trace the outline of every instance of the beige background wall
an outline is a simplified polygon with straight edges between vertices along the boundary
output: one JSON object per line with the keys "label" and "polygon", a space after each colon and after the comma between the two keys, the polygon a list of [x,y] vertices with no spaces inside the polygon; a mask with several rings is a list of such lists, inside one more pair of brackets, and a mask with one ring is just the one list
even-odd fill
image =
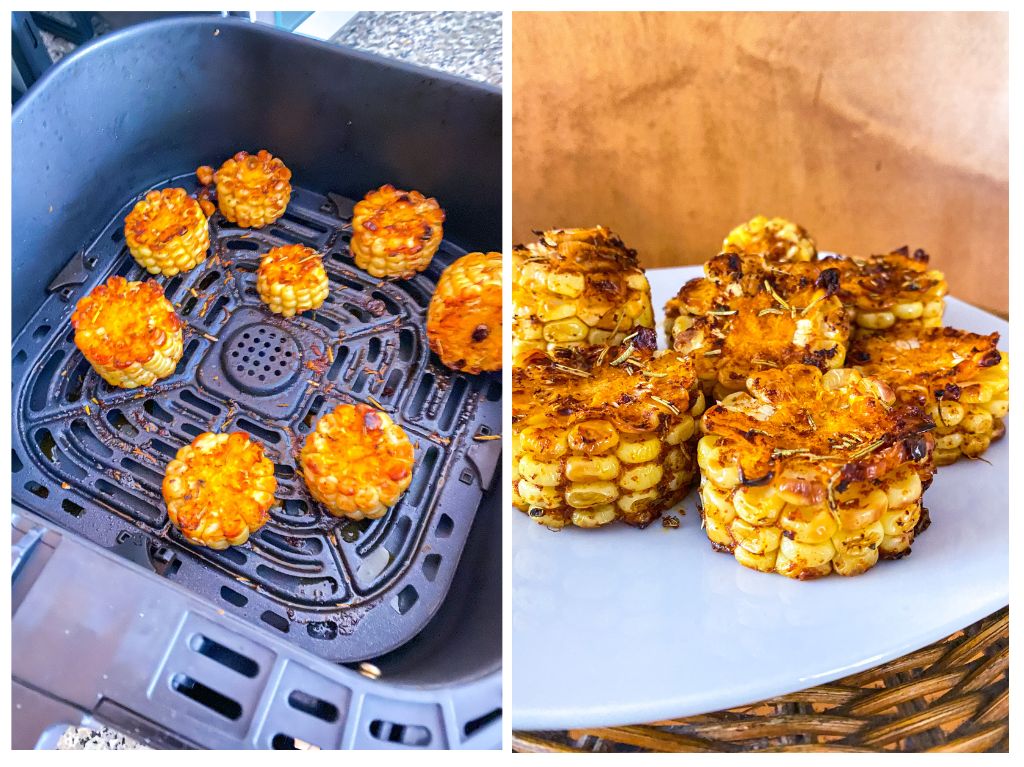
{"label": "beige background wall", "polygon": [[728,229],[758,212],[792,218],[811,230],[821,248],[855,254],[882,252],[904,244],[925,248],[947,273],[953,295],[1004,312],[1008,306],[1008,34],[1005,14],[779,14],[517,13],[513,15],[513,233],[515,242],[531,239],[530,229],[605,224],[621,234],[647,267],[698,263],[715,253]]}

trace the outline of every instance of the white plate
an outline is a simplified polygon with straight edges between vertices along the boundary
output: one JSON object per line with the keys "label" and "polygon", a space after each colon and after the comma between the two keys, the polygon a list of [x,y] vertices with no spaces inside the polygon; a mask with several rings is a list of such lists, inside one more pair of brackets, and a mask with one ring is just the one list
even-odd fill
{"label": "white plate", "polygon": [[[925,498],[933,524],[914,544],[911,557],[882,562],[862,576],[800,582],[743,568],[730,556],[713,552],[702,529],[692,490],[680,507],[686,512],[679,529],[665,529],[657,522],[644,531],[619,525],[597,530],[549,531],[515,510],[505,527],[513,552],[512,723],[516,729],[559,729],[639,723],[716,711],[811,687],[877,665],[938,640],[1008,604],[1008,436],[991,447],[984,457],[991,463],[962,461],[940,470]],[[1000,331],[1002,349],[1008,349],[1008,323],[955,299],[947,299],[946,324],[977,332]],[[654,303],[658,311],[686,280],[701,273],[698,267],[649,271]]]}

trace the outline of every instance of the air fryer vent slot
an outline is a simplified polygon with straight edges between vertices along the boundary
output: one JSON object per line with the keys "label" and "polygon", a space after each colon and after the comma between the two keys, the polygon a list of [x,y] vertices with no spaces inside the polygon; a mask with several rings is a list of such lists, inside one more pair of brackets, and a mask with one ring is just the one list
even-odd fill
{"label": "air fryer vent slot", "polygon": [[[123,530],[148,537],[149,551],[171,551],[162,573],[253,624],[284,634],[293,642],[335,662],[353,662],[380,655],[417,634],[445,594],[484,490],[476,481],[464,485],[476,433],[500,433],[500,376],[492,374],[474,377],[448,370],[430,353],[423,328],[427,304],[440,271],[464,252],[445,241],[428,272],[410,280],[382,281],[356,270],[344,244],[346,222],[322,211],[333,210],[324,197],[294,187],[288,214],[268,230],[242,230],[213,215],[209,258],[192,271],[169,279],[156,276],[186,322],[183,358],[173,375],[146,389],[122,390],[106,384],[75,349],[66,306],[58,293],[48,295],[13,344],[13,387],[15,500],[57,524],[107,547]],[[244,431],[263,443],[278,480],[278,500],[268,524],[245,545],[219,552],[190,545],[169,522],[160,491],[164,469],[180,448],[205,431]],[[397,507],[379,520],[336,520],[311,499],[296,466],[302,443],[321,416],[343,402],[379,403],[404,427],[416,447],[417,462],[411,486]],[[263,254],[286,241],[300,241],[331,255],[324,259],[333,293],[320,309],[287,319],[271,314],[255,292],[255,272]],[[83,254],[96,263],[73,288],[76,300],[115,273],[130,279],[149,279],[114,234],[135,201],[131,199]],[[180,695],[206,697],[202,687],[182,677]],[[188,188],[195,183],[191,174],[167,183]]]}

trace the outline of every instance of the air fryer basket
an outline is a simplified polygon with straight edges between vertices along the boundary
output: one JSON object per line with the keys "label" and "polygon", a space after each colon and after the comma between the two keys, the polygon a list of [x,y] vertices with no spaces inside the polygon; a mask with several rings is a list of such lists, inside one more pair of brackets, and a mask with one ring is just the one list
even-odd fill
{"label": "air fryer basket", "polygon": [[[155,572],[219,610],[247,621],[254,638],[266,631],[330,661],[372,660],[383,676],[372,684],[444,691],[500,674],[500,524],[473,516],[495,514],[500,442],[478,438],[500,432],[500,378],[448,372],[428,351],[423,330],[425,308],[440,270],[465,250],[496,249],[500,236],[500,99],[497,91],[225,19],[178,18],[144,25],[105,38],[64,62],[25,98],[14,115],[14,246],[13,492],[20,508]],[[160,282],[188,326],[183,360],[173,376],[142,392],[115,390],[100,380],[75,350],[67,318],[79,298],[112,273],[143,277],[120,238],[123,216],[145,190],[166,185],[192,186],[194,166],[216,163],[240,149],[268,148],[290,164],[296,185],[286,217],[262,231],[240,230],[216,215],[211,220],[212,258],[189,274]],[[168,523],[158,493],[163,468],[175,451],[202,430],[243,429],[263,441],[276,465],[283,507],[248,545],[219,552],[188,546]],[[300,444],[318,416],[342,400],[381,403],[419,444],[413,484],[400,505],[376,523],[339,522],[317,511],[294,470]],[[353,198],[386,181],[436,195],[448,212],[445,243],[428,271],[409,281],[381,282],[357,270],[347,252],[347,223]],[[287,321],[268,315],[255,295],[253,271],[263,251],[293,241],[324,251],[333,294],[316,313]],[[466,714],[479,728],[495,719],[489,709]],[[434,740],[457,746],[473,731]],[[377,739],[402,744],[403,738],[377,732]]]}

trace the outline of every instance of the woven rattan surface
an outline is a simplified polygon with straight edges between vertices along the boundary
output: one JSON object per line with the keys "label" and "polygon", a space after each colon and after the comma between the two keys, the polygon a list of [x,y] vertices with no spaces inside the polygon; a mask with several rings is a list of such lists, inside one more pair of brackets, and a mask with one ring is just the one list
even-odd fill
{"label": "woven rattan surface", "polygon": [[514,732],[512,746],[516,752],[587,752],[674,751],[697,752],[780,751],[946,751],[951,752],[1008,751],[1009,737],[1008,712],[1009,620],[1007,607],[943,640],[872,669],[830,683],[752,705],[688,718],[631,726],[562,731]]}

